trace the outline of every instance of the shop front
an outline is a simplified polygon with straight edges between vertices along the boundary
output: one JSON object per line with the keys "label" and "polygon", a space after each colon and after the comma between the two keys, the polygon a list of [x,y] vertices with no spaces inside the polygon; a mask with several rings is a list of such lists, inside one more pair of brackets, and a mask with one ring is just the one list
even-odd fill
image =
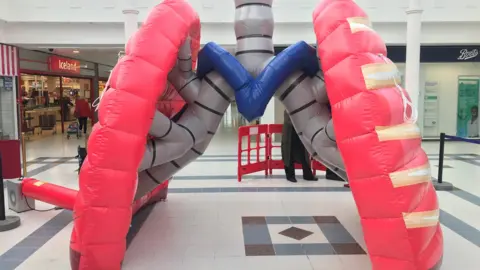
{"label": "shop front", "polygon": [[[465,137],[479,137],[478,112],[480,77],[480,46],[472,45],[462,46],[421,46],[420,67],[419,126],[425,139],[438,139],[441,133]],[[406,46],[388,46],[388,57],[399,66],[400,72],[404,73],[406,56]]]}
{"label": "shop front", "polygon": [[21,97],[21,130],[29,136],[36,136],[40,134],[47,134],[64,133],[70,124],[76,121],[74,110],[75,104],[78,99],[86,99],[90,105],[98,96],[101,85],[99,78],[99,65],[94,63],[68,58],[42,52],[20,49],[19,54],[20,76],[19,97]]}
{"label": "shop front", "polygon": [[111,66],[103,65],[99,65],[98,70],[99,68],[99,78],[98,82],[99,88],[99,96],[101,96],[105,90],[106,84],[110,75],[112,68]]}
{"label": "shop front", "polygon": [[[18,49],[17,47],[0,43],[0,160],[0,167],[2,170],[2,177],[1,182],[4,179],[16,179],[21,177],[21,151],[18,128],[18,121],[17,90],[19,72],[18,65]],[[0,202],[0,207],[3,207],[2,202]]]}
{"label": "shop front", "polygon": [[[418,123],[424,139],[438,139],[441,133],[465,137],[479,137],[478,111],[480,78],[480,45],[465,45],[463,46],[421,46],[420,66],[420,88],[418,110]],[[406,46],[387,46],[388,56],[397,66],[401,74],[405,74]],[[275,121],[283,119],[283,106],[276,102]],[[277,54],[287,47],[284,46],[275,47],[275,53]]]}
{"label": "shop front", "polygon": [[18,116],[16,102],[17,99],[16,92],[18,72],[17,59],[17,48],[13,46],[2,44],[0,44],[0,140],[14,140],[18,139],[18,130],[16,125]]}

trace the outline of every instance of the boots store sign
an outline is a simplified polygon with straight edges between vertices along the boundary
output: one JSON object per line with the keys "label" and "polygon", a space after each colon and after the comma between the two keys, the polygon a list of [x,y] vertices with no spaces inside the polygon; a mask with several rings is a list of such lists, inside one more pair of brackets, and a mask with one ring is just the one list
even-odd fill
{"label": "boots store sign", "polygon": [[49,59],[49,67],[50,71],[55,72],[63,73],[80,74],[80,69],[81,71],[80,65],[81,65],[80,61],[61,57],[57,56],[50,56]]}
{"label": "boots store sign", "polygon": [[479,53],[479,50],[477,49],[467,50],[469,49],[463,49],[461,50],[460,51],[460,57],[459,55],[458,60],[466,60],[473,59],[477,57]]}
{"label": "boots store sign", "polygon": [[[426,63],[441,63],[464,62],[480,62],[480,46],[473,46],[469,45],[461,46],[455,45],[457,46],[421,46],[421,53],[420,58],[421,62]],[[406,46],[387,46],[388,55],[392,61],[401,63],[405,63],[406,55]]]}

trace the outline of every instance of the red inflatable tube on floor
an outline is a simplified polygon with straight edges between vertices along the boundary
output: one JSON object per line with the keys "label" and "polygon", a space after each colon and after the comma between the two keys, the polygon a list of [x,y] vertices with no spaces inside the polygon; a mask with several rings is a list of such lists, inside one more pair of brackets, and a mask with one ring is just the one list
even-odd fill
{"label": "red inflatable tube on floor", "polygon": [[[22,192],[24,196],[30,198],[47,203],[69,210],[73,210],[78,191],[49,183],[30,178],[27,178],[22,181]],[[142,197],[134,201],[132,205],[132,213],[134,215],[142,208],[148,204],[157,202],[166,199],[166,195],[168,188],[169,181],[166,181]]]}
{"label": "red inflatable tube on floor", "polygon": [[49,183],[40,181],[31,178],[27,178],[22,181],[22,192],[24,196],[40,201],[48,203],[69,210],[73,210],[76,199],[78,192],[75,190]]}
{"label": "red inflatable tube on floor", "polygon": [[161,200],[165,200],[167,194],[169,181],[165,181],[165,182],[161,184],[151,191],[142,197],[138,199],[133,203],[132,208],[132,212],[134,216],[140,209],[149,204],[157,202]]}

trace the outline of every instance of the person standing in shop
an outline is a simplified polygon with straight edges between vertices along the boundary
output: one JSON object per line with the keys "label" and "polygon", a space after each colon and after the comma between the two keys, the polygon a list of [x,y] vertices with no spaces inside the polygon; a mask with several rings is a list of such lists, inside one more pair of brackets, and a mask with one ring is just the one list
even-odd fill
{"label": "person standing in shop", "polygon": [[79,123],[79,131],[83,130],[83,133],[86,134],[87,132],[87,124],[88,118],[92,118],[92,112],[90,106],[90,105],[86,99],[82,98],[77,95],[76,101],[75,104],[75,114],[78,119]]}
{"label": "person standing in shop", "polygon": [[70,105],[72,108],[74,105],[71,101],[69,97],[64,97],[61,99],[62,113],[62,117],[64,122],[70,121],[69,120]]}
{"label": "person standing in shop", "polygon": [[467,129],[468,137],[473,138],[479,137],[479,133],[478,112],[478,106],[475,105],[471,107],[471,115],[469,120],[468,121]]}
{"label": "person standing in shop", "polygon": [[291,182],[297,182],[295,175],[295,163],[298,163],[302,165],[303,175],[304,180],[311,181],[317,181],[318,179],[313,176],[312,170],[310,164],[310,160],[309,155],[305,148],[296,131],[292,123],[289,114],[285,109],[284,116],[284,122],[282,132],[282,141],[281,145],[282,159],[284,163],[286,176],[287,180]]}

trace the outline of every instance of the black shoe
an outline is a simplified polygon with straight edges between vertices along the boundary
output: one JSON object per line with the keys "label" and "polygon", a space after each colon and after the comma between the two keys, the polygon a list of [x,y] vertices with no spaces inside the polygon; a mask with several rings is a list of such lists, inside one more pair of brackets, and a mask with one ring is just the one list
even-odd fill
{"label": "black shoe", "polygon": [[303,179],[307,181],[318,181],[318,178],[312,175],[310,176],[305,177],[304,175]]}
{"label": "black shoe", "polygon": [[326,174],[326,178],[327,180],[340,181],[344,182],[345,181],[333,172],[329,170],[327,170]]}
{"label": "black shoe", "polygon": [[295,177],[287,177],[287,181],[296,183],[297,181]]}

